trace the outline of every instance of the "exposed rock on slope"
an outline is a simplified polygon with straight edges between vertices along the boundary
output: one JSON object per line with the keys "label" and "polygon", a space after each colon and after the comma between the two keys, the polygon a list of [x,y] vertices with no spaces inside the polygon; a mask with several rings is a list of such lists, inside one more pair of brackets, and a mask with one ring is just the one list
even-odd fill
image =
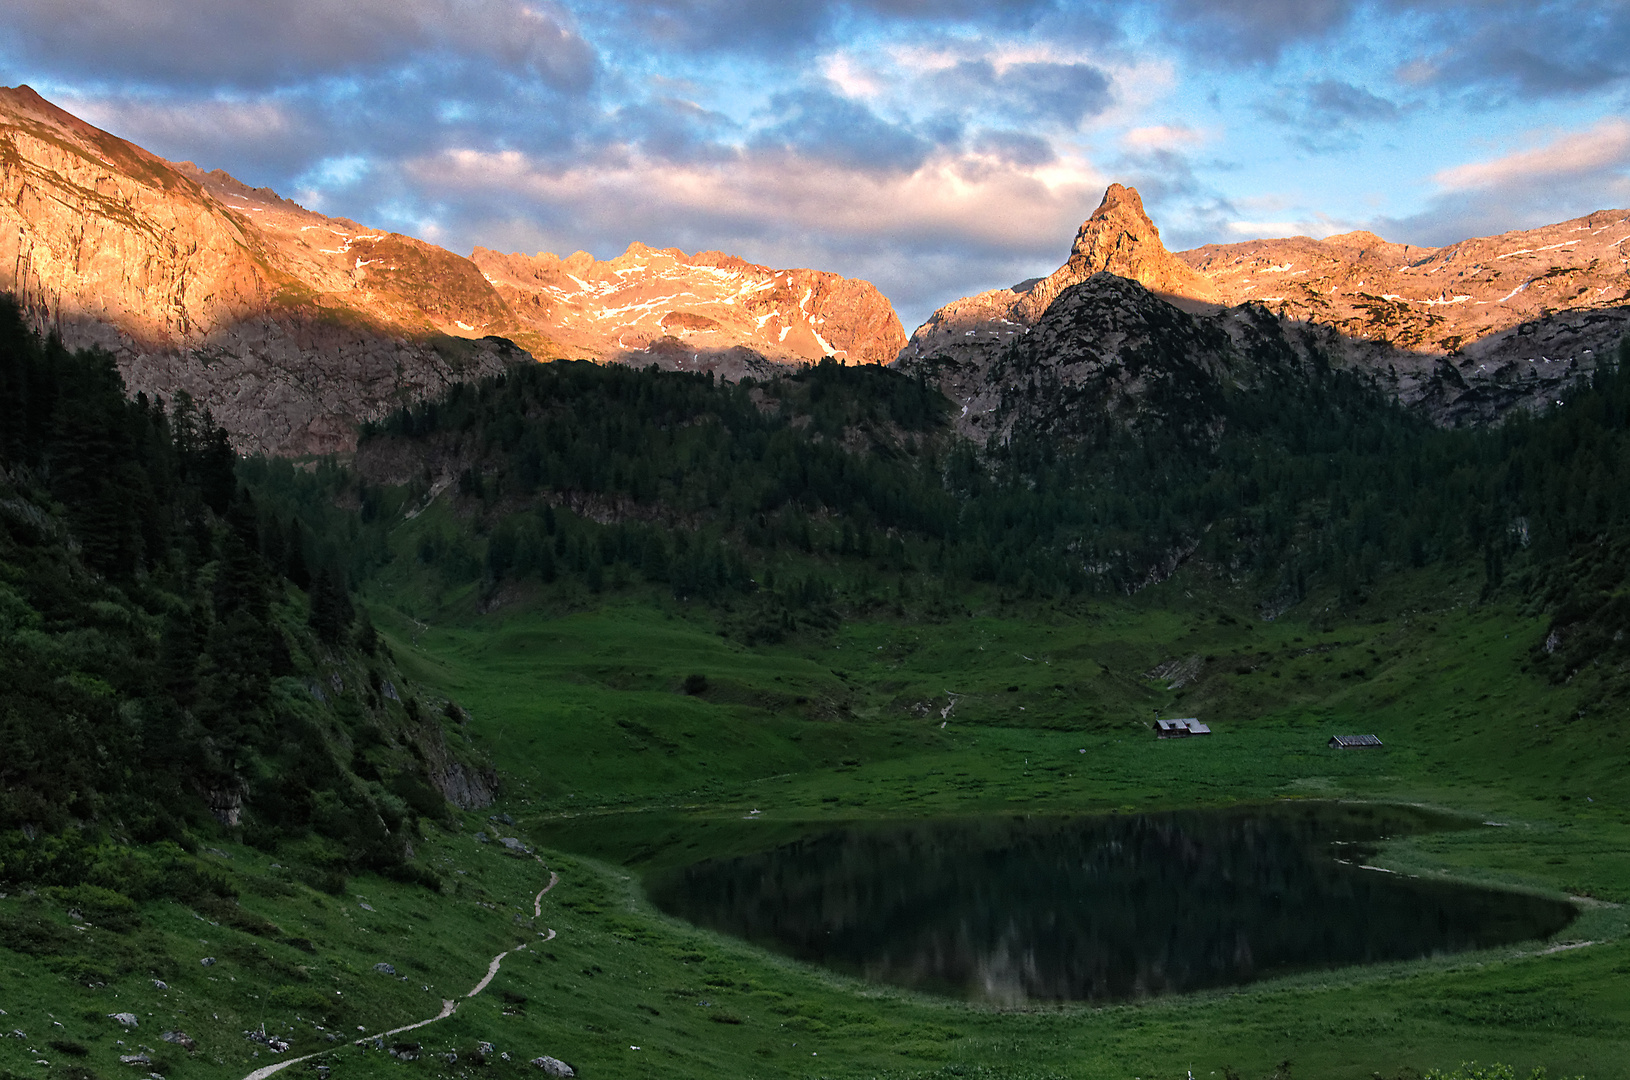
{"label": "exposed rock on slope", "polygon": [[[1304,359],[1316,350],[1332,362],[1368,369],[1402,401],[1420,406],[1441,424],[1488,421],[1515,407],[1535,407],[1554,399],[1630,329],[1630,211],[1605,211],[1551,227],[1433,249],[1387,243],[1370,233],[1354,233],[1319,241],[1303,238],[1206,247],[1175,255],[1166,251],[1134,191],[1116,185],[1079,233],[1070,260],[1050,277],[952,302],[918,328],[897,362],[935,379],[951,399],[971,407],[961,423],[965,432],[979,437],[977,397],[995,395],[1011,365],[992,365],[1046,313],[1047,306],[1091,271],[1105,271],[1136,282],[1238,340],[1268,317],[1280,324],[1272,333]],[[1114,334],[1112,321],[1077,325],[1081,348],[1095,349],[1098,336]]]}
{"label": "exposed rock on slope", "polygon": [[995,355],[983,384],[964,405],[963,422],[980,435],[1005,442],[1018,428],[1040,435],[1067,431],[1073,438],[1092,439],[1109,427],[1138,429],[1152,422],[1175,427],[1192,437],[1201,437],[1216,422],[1218,399],[1233,342],[1215,320],[1192,317],[1132,280],[1102,271],[1058,294],[1031,329]]}
{"label": "exposed rock on slope", "polygon": [[1441,422],[1488,421],[1510,407],[1542,405],[1580,374],[1593,370],[1596,355],[1612,349],[1630,329],[1630,210],[1608,210],[1537,229],[1471,239],[1440,249],[1393,244],[1365,231],[1315,240],[1304,237],[1202,247],[1178,256],[1213,280],[1221,300],[1231,305],[1259,303],[1286,321],[1316,328],[1335,356],[1376,371],[1404,401],[1421,403]]}
{"label": "exposed rock on slope", "polygon": [[1067,262],[1047,277],[957,300],[938,310],[913,335],[899,359],[943,358],[956,368],[983,366],[1000,346],[1036,323],[1049,306],[1063,291],[1103,271],[1138,283],[1167,300],[1190,310],[1216,310],[1212,283],[1164,249],[1158,230],[1146,215],[1136,189],[1111,184],[1098,208],[1079,230]]}
{"label": "exposed rock on slope", "polygon": [[807,362],[833,354],[850,362],[885,363],[896,357],[906,337],[890,303],[869,283],[808,269],[774,270],[714,251],[688,256],[676,249],[652,249],[636,242],[622,255],[602,263],[583,251],[562,260],[549,252],[532,257],[477,248],[471,258],[524,322],[542,328],[572,351],[601,359],[690,369],[756,365],[764,362]]}
{"label": "exposed rock on slope", "polygon": [[853,361],[884,362],[897,352],[905,337],[889,304],[871,285],[813,271],[772,271],[713,253],[691,258],[636,246],[616,261],[530,259],[478,250],[475,262],[421,241],[310,212],[266,189],[252,189],[225,174],[167,161],[67,114],[26,87],[0,90],[0,291],[14,291],[40,327],[57,329],[70,346],[100,345],[115,353],[130,389],[169,398],[186,390],[232,432],[239,449],[299,454],[350,449],[358,421],[381,416],[400,404],[533,357],[579,356],[744,373],[772,362],[812,359],[834,352]]}
{"label": "exposed rock on slope", "polygon": [[14,292],[40,324],[59,330],[69,346],[101,345],[116,353],[130,389],[169,397],[186,390],[230,430],[241,448],[298,454],[351,447],[357,420],[382,413],[404,398],[438,391],[460,378],[492,372],[525,356],[507,341],[458,341],[444,331],[461,320],[490,321],[504,304],[468,262],[407,237],[368,233],[359,226],[314,215],[263,190],[251,190],[222,173],[204,174],[187,164],[174,165],[65,113],[24,87],[0,91],[0,289]]}

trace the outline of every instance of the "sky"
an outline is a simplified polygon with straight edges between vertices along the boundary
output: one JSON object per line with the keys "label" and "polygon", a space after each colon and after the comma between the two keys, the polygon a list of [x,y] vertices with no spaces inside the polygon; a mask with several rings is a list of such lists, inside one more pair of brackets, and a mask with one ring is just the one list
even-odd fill
{"label": "sky", "polygon": [[908,332],[943,302],[1055,270],[1110,181],[1136,185],[1170,249],[1288,234],[1320,237],[1363,227],[1396,241],[1433,246],[1630,205],[1630,2],[1604,0],[570,0],[9,0],[0,11],[0,82],[28,84],[67,110],[165,157],[224,170],[322,212],[414,235],[467,255],[473,247],[614,257],[632,243],[726,252],[775,267],[808,266],[871,280],[895,303]]}

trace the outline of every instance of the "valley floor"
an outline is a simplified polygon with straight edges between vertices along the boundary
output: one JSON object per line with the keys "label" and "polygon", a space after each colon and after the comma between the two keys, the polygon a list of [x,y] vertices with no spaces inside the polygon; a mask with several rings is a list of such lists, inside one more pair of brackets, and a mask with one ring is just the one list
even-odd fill
{"label": "valley floor", "polygon": [[[1226,586],[1172,583],[1135,598],[1057,608],[1003,609],[936,623],[885,617],[849,622],[831,636],[751,649],[715,633],[707,615],[649,597],[575,611],[518,603],[481,617],[375,612],[401,669],[464,706],[506,780],[500,802],[446,831],[429,828],[418,855],[446,877],[444,892],[359,877],[339,897],[312,891],[264,852],[224,843],[207,856],[232,876],[253,919],[222,925],[172,902],[145,905],[130,926],[102,927],[50,891],[0,898],[0,1030],[0,1076],[243,1077],[283,1056],[245,1031],[288,1040],[287,1056],[334,1050],[279,1074],[293,1078],[322,1063],[337,1077],[542,1075],[525,1062],[547,1053],[588,1077],[1183,1078],[1290,1076],[1350,1080],[1492,1061],[1596,1080],[1630,1077],[1630,799],[1622,707],[1603,708],[1589,674],[1558,686],[1525,671],[1544,624],[1498,606],[1478,606],[1469,580],[1399,582],[1355,617],[1326,614],[1312,601],[1275,622],[1260,621]],[[640,876],[702,857],[763,848],[822,822],[1002,813],[1119,813],[1303,798],[1407,801],[1500,824],[1389,841],[1370,862],[1391,870],[1577,897],[1582,915],[1555,940],[1411,962],[1342,969],[1132,1004],[994,1009],[880,987],[803,965],[660,915],[644,898]],[[375,1043],[351,1041],[429,1016],[480,980],[491,957],[518,945],[484,990],[443,1021]],[[1206,719],[1212,737],[1158,742],[1149,726],[1156,712]],[[503,835],[534,845],[560,884],[539,899],[545,868],[490,841]],[[1332,751],[1330,735],[1377,733],[1383,750]],[[160,1039],[185,1029],[196,1052]],[[118,1058],[139,1052],[150,1060],[134,1072]]]}

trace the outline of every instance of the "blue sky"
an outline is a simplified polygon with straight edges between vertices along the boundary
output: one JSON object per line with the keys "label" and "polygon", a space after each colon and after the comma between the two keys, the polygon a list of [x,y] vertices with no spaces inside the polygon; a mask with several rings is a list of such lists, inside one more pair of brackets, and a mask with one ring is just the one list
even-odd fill
{"label": "blue sky", "polygon": [[1630,6],[1620,0],[1120,0],[1114,3],[1061,0],[559,0],[9,0],[0,14],[0,71],[97,124],[172,159],[191,159],[333,214],[423,237],[451,248],[619,254],[630,242],[724,251],[776,266],[813,266],[873,280],[894,302],[909,330],[941,302],[1055,269],[1109,181],[1136,185],[1170,246],[1369,228],[1393,240],[1433,245],[1630,204]]}

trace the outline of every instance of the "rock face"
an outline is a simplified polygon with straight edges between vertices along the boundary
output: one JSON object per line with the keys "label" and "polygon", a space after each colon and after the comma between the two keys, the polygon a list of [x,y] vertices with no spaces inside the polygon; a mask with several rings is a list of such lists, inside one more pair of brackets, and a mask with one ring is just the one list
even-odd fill
{"label": "rock face", "polygon": [[313,214],[264,190],[250,189],[227,176],[165,161],[59,110],[26,87],[0,90],[0,290],[13,292],[41,326],[57,330],[71,347],[99,345],[115,353],[130,389],[169,398],[185,390],[229,429],[240,449],[296,454],[349,449],[357,423],[461,378],[497,371],[526,356],[512,344],[458,328],[497,321],[505,305],[471,264],[427,244]]}
{"label": "rock face", "polygon": [[185,390],[232,433],[239,450],[286,454],[323,453],[353,448],[357,422],[383,415],[401,404],[534,357],[576,356],[742,372],[777,361],[814,359],[833,351],[854,361],[883,362],[893,357],[905,337],[889,304],[868,284],[812,271],[772,271],[713,253],[692,258],[636,246],[618,260],[528,258],[478,250],[476,262],[415,239],[318,214],[226,175],[164,160],[72,116],[25,87],[0,88],[0,290],[15,293],[39,326],[58,331],[70,347],[103,346],[115,354],[129,389],[168,399]]}
{"label": "rock face", "polygon": [[[1069,261],[1049,277],[955,301],[935,313],[913,336],[896,363],[931,377],[966,410],[959,424],[966,435],[983,438],[996,431],[986,418],[1032,348],[1021,344],[1063,294],[1096,273],[1111,273],[1174,305],[1237,343],[1266,335],[1304,360],[1316,351],[1333,363],[1367,369],[1402,402],[1419,406],[1441,425],[1492,421],[1511,408],[1540,406],[1556,398],[1630,330],[1630,211],[1604,211],[1553,226],[1434,249],[1391,244],[1369,233],[1209,246],[1174,255],[1165,250],[1135,191],[1115,185],[1079,232]],[[1128,347],[1120,319],[1102,310],[1095,320],[1074,319],[1075,349],[1111,353]]]}
{"label": "rock face", "polygon": [[1037,322],[1056,297],[1070,287],[1103,271],[1136,282],[1155,294],[1181,308],[1205,310],[1205,305],[1216,300],[1216,291],[1211,282],[1165,250],[1158,230],[1146,214],[1137,190],[1112,183],[1096,211],[1079,229],[1071,254],[1064,266],[1028,289],[1015,308],[1020,320],[1028,325]]}
{"label": "rock face", "polygon": [[1032,327],[1061,293],[1103,271],[1137,283],[1158,296],[1188,310],[1217,310],[1215,291],[1210,281],[1166,250],[1135,189],[1113,183],[1092,216],[1081,225],[1066,263],[1048,276],[954,301],[934,313],[914,334],[898,358],[916,360],[935,358],[950,361],[946,375],[981,370],[999,346]]}
{"label": "rock face", "polygon": [[833,355],[853,363],[888,363],[905,343],[905,334],[889,302],[869,283],[815,270],[774,270],[717,252],[703,252],[691,257],[676,249],[652,249],[636,242],[621,256],[602,262],[581,251],[563,260],[548,252],[531,257],[476,248],[472,259],[522,320],[547,332],[570,351],[604,360],[735,374],[768,364],[809,362]]}
{"label": "rock face", "polygon": [[1538,229],[1472,239],[1437,249],[1389,243],[1366,231],[1316,240],[1304,237],[1201,247],[1178,256],[1212,280],[1224,304],[1260,304],[1288,324],[1314,328],[1335,357],[1374,370],[1403,401],[1422,404],[1441,423],[1491,421],[1511,407],[1534,407],[1554,399],[1630,330],[1630,210],[1607,210]]}
{"label": "rock face", "polygon": [[1217,400],[1233,343],[1228,333],[1214,320],[1190,316],[1136,282],[1102,270],[1082,282],[1070,285],[1048,305],[1032,328],[995,355],[977,392],[964,404],[963,423],[980,437],[1006,442],[1018,430],[1042,437],[1058,431],[1089,441],[1109,427],[1136,429],[1150,422],[1179,426],[1191,436],[1202,436],[1217,417]]}

